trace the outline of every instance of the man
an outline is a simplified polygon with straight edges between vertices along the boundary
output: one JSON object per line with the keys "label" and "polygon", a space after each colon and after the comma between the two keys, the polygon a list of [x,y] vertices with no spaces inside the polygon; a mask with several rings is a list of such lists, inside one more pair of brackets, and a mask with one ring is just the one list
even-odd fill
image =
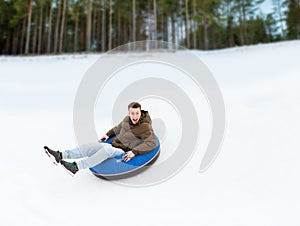
{"label": "man", "polygon": [[[128,105],[128,115],[123,119],[119,125],[113,128],[100,138],[99,142],[92,143],[83,145],[77,148],[66,150],[63,152],[53,150],[46,146],[44,148],[49,157],[54,158],[53,163],[59,163],[73,175],[79,171],[79,170],[92,167],[100,163],[109,158],[121,155],[124,155],[123,159],[126,163],[139,154],[143,154],[153,150],[157,146],[157,142],[155,136],[152,126],[152,122],[149,114],[147,111],[141,110],[141,106],[138,102],[133,102]],[[105,143],[100,141],[105,141],[111,137],[115,137],[111,144]],[[78,159],[81,158],[81,160],[76,162],[70,162],[64,160],[66,159]]]}

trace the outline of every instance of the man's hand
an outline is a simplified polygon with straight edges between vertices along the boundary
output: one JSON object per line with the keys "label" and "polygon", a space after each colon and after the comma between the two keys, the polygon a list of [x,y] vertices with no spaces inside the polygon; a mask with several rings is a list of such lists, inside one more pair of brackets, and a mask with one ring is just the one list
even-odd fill
{"label": "man's hand", "polygon": [[126,162],[130,161],[135,155],[132,151],[130,151],[126,152],[127,153],[123,156],[123,160]]}
{"label": "man's hand", "polygon": [[109,138],[106,134],[104,135],[98,140],[100,142],[105,141]]}

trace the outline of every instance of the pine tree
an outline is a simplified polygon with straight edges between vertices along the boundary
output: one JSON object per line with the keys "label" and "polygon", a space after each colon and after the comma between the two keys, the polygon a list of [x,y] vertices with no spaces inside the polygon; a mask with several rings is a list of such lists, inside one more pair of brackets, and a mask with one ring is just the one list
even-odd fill
{"label": "pine tree", "polygon": [[287,19],[287,38],[290,39],[299,39],[300,37],[300,4],[298,0],[288,0],[288,4]]}
{"label": "pine tree", "polygon": [[0,54],[57,53],[88,51],[94,50],[103,52],[125,43],[137,41],[154,39],[168,41],[192,48],[211,49],[229,47],[237,45],[252,44],[269,41],[280,40],[286,36],[290,39],[300,38],[300,17],[299,0],[273,0],[274,14],[255,16],[259,14],[258,7],[264,0],[177,0],[148,0],[144,1],[130,0],[87,0],[83,1],[75,0],[9,0],[0,2]]}
{"label": "pine tree", "polygon": [[[272,15],[273,18],[277,20],[280,25],[281,35],[283,38],[284,40],[286,36],[286,33],[284,27],[284,22],[286,18],[284,18],[285,10],[284,11],[286,4],[286,0],[272,0],[274,15]],[[269,15],[268,14],[266,19],[267,19],[271,20],[270,15]],[[269,17],[268,19],[268,15]]]}
{"label": "pine tree", "polygon": [[282,34],[279,35],[278,32],[277,22],[275,18],[273,13],[268,13],[266,17],[265,22],[266,31],[268,36],[268,41],[275,41],[279,40],[279,37],[282,37]]}

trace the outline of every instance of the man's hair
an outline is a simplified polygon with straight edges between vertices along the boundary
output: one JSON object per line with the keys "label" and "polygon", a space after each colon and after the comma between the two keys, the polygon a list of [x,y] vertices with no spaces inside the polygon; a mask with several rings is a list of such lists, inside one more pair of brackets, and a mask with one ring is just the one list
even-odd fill
{"label": "man's hair", "polygon": [[131,108],[140,108],[141,110],[141,105],[137,102],[133,102],[128,105],[128,110]]}

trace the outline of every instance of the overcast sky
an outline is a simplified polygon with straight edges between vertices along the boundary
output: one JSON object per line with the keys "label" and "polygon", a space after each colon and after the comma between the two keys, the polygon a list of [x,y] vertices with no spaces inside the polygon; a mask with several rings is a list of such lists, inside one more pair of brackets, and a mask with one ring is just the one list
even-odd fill
{"label": "overcast sky", "polygon": [[265,1],[262,5],[262,11],[265,13],[270,13],[272,10],[272,0],[265,0]]}

